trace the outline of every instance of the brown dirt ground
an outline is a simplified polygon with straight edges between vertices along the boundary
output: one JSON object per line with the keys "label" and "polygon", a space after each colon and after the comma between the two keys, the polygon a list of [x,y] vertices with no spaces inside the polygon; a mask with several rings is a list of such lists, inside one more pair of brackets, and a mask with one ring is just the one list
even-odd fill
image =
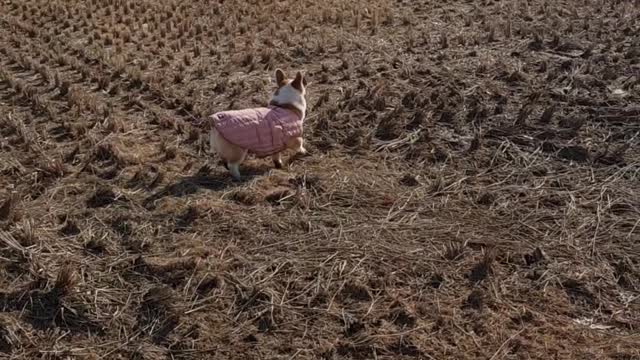
{"label": "brown dirt ground", "polygon": [[[34,359],[640,359],[640,5],[638,1],[424,1],[330,1],[8,0],[0,3],[0,358]],[[309,111],[304,131],[311,155],[293,160],[286,170],[273,170],[270,161],[252,159],[242,167],[249,180],[235,184],[212,156],[192,121],[215,111],[265,104],[271,91],[274,68],[305,69],[309,78]]]}

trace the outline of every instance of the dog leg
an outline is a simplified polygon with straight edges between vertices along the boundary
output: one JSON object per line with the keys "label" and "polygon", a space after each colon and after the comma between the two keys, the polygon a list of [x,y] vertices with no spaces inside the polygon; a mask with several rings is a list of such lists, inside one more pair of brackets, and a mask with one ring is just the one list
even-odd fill
{"label": "dog leg", "polygon": [[301,155],[305,155],[307,154],[307,150],[304,147],[304,141],[302,137],[301,137],[297,139],[296,144],[296,152],[297,152]]}
{"label": "dog leg", "polygon": [[297,154],[302,155],[306,155],[307,151],[304,147],[304,141],[302,137],[298,137],[296,138],[290,139],[287,144],[287,148],[294,150]]}
{"label": "dog leg", "polygon": [[240,181],[242,178],[239,169],[239,163],[227,163],[227,167],[229,170],[232,176],[236,181]]}
{"label": "dog leg", "polygon": [[280,169],[284,166],[283,165],[280,152],[276,154],[272,155],[272,159],[275,167],[276,169]]}

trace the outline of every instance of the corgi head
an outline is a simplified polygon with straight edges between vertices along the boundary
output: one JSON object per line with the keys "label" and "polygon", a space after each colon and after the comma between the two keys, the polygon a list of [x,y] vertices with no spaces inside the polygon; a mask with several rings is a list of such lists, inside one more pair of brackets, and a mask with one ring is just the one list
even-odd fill
{"label": "corgi head", "polygon": [[302,72],[298,71],[294,79],[288,79],[285,74],[281,69],[276,69],[275,74],[277,88],[272,97],[270,105],[285,107],[297,110],[297,111],[303,120],[306,112],[306,102],[305,98],[307,82]]}

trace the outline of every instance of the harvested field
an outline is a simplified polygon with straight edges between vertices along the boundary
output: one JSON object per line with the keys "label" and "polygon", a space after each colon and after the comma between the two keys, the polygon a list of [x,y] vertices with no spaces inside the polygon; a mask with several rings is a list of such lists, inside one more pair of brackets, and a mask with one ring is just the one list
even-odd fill
{"label": "harvested field", "polygon": [[[330,0],[326,1],[8,0],[0,3],[0,359],[640,359],[640,2],[593,0],[450,1]],[[305,133],[309,156],[292,159],[284,170],[274,169],[270,160],[251,159],[241,167],[248,180],[234,183],[192,122],[216,111],[265,105],[273,89],[273,72],[277,66],[290,72],[304,68],[309,79]]]}

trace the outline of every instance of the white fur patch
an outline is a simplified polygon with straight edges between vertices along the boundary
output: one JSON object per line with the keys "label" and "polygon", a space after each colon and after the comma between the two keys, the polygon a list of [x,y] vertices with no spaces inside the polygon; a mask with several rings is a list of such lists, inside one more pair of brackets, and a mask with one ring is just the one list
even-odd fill
{"label": "white fur patch", "polygon": [[296,89],[290,84],[280,87],[278,94],[272,97],[272,101],[273,101],[279,104],[289,104],[294,106],[301,111],[302,115],[302,119],[303,121],[305,116],[306,110],[306,101],[302,93]]}

